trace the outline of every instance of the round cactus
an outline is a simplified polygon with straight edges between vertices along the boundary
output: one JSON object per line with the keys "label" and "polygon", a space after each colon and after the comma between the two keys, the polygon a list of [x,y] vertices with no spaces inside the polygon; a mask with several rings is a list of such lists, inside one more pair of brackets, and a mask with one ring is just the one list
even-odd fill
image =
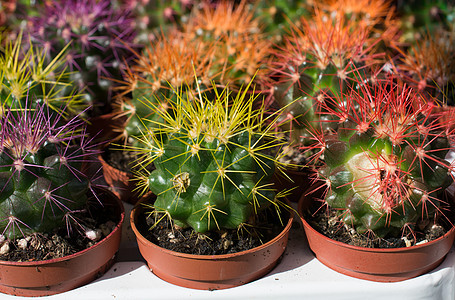
{"label": "round cactus", "polygon": [[[164,110],[168,109],[167,98],[175,100],[180,90],[187,90],[197,93],[197,83],[202,91],[214,90],[210,82],[217,81],[217,89],[223,89],[228,84],[232,90],[239,90],[245,82],[247,84],[254,78],[258,85],[255,91],[261,91],[260,83],[266,81],[265,70],[266,59],[270,45],[265,39],[259,30],[258,23],[253,14],[244,3],[237,6],[230,2],[224,1],[219,3],[214,7],[205,5],[202,11],[195,10],[187,23],[181,31],[173,30],[159,36],[141,53],[137,53],[136,64],[128,67],[125,73],[125,84],[121,86],[123,98],[116,105],[116,111],[121,115],[126,115],[128,119],[123,135],[124,138],[139,136],[149,124],[155,122],[159,115],[152,115],[148,107],[141,102],[146,97]],[[197,75],[198,82],[194,81]]]}
{"label": "round cactus", "polygon": [[141,152],[147,156],[139,165],[144,168],[152,161],[156,169],[149,174],[141,174],[142,185],[145,190],[149,189],[158,196],[153,206],[156,211],[167,213],[178,226],[189,226],[199,233],[224,228],[235,228],[248,221],[258,212],[270,206],[280,204],[279,197],[274,191],[271,177],[275,171],[276,159],[268,154],[273,149],[283,143],[272,131],[275,116],[265,118],[263,107],[257,110],[253,109],[254,95],[248,98],[245,93],[239,94],[232,100],[228,91],[224,90],[213,99],[209,99],[203,95],[181,94],[175,102],[169,99],[170,111],[164,112],[151,104],[153,113],[160,114],[164,121],[147,129],[142,138],[143,145]]}
{"label": "round cactus", "polygon": [[46,106],[38,104],[35,109],[30,109],[28,105],[22,109],[7,109],[1,119],[0,160],[0,185],[1,189],[0,204],[0,231],[2,235],[11,239],[37,232],[46,233],[65,224],[78,209],[85,208],[91,187],[90,181],[85,174],[81,171],[83,162],[89,160],[89,156],[96,152],[89,146],[81,131],[81,120],[73,119],[60,126],[62,119],[61,115],[50,112]]}
{"label": "round cactus", "polygon": [[400,52],[401,56],[400,61],[397,65],[398,74],[404,79],[406,83],[422,92],[424,95],[441,103],[446,104],[454,105],[455,101],[455,97],[454,93],[455,89],[455,31],[450,32],[440,29],[430,33],[428,32],[423,35],[422,39],[416,41],[405,51],[398,47],[395,48]]}
{"label": "round cactus", "polygon": [[87,106],[82,94],[77,93],[75,88],[69,80],[70,74],[61,68],[64,63],[63,59],[64,51],[57,54],[53,60],[48,62],[44,51],[31,46],[25,50],[21,44],[22,37],[20,34],[14,42],[8,42],[0,55],[0,101],[2,109],[0,113],[1,117],[4,108],[19,109],[24,108],[27,100],[29,102],[29,106],[33,108],[39,103],[47,105],[49,109],[65,115],[65,119],[70,117],[82,113]]}
{"label": "round cactus", "polygon": [[[359,85],[345,94],[327,99],[331,104],[326,106],[327,113],[335,116],[338,120],[338,128],[336,133],[318,133],[315,145],[309,146],[305,149],[319,148],[318,154],[324,164],[318,171],[319,177],[327,183],[328,188],[325,198],[325,203],[336,210],[341,221],[352,226],[360,233],[368,231],[382,238],[390,233],[399,234],[406,229],[413,229],[418,222],[436,219],[444,214],[443,191],[454,181],[451,172],[454,168],[444,158],[451,147],[447,138],[448,134],[438,115],[434,115],[434,106],[417,101],[418,96],[412,89],[399,87],[391,80],[380,82],[375,86],[363,85],[359,77]],[[419,107],[415,103],[422,103]]]}
{"label": "round cactus", "polygon": [[133,46],[132,41],[134,37],[131,24],[132,19],[128,10],[115,9],[110,0],[86,0],[82,1],[70,0],[63,0],[46,3],[42,3],[37,7],[38,15],[29,17],[24,33],[30,37],[32,44],[44,49],[50,61],[66,47],[65,64],[71,72],[71,80],[81,89],[86,90],[88,100],[96,114],[109,112],[115,80],[121,80],[121,67],[130,56],[130,50]]}
{"label": "round cactus", "polygon": [[[329,14],[316,8],[314,15],[311,19],[301,19],[301,25],[293,24],[291,33],[285,39],[284,46],[273,54],[276,58],[271,69],[271,75],[276,80],[269,82],[272,93],[270,101],[279,107],[286,107],[282,116],[285,130],[291,130],[291,142],[295,145],[302,143],[309,137],[307,130],[315,120],[320,117],[317,98],[322,102],[325,94],[333,95],[345,90],[354,79],[353,70],[360,68],[366,71],[372,69],[383,58],[383,53],[378,53],[375,47],[381,39],[373,35],[373,27],[341,13]],[[369,80],[376,80],[377,72],[371,72]],[[284,123],[286,118],[291,122]]]}

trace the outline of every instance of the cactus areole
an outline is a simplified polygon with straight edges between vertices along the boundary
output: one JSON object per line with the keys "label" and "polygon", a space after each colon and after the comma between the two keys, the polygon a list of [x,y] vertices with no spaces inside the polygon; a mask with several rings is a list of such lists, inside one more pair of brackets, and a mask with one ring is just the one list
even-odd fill
{"label": "cactus areole", "polygon": [[0,234],[12,240],[35,232],[48,233],[66,224],[78,210],[85,208],[88,200],[88,193],[91,189],[90,180],[81,170],[83,162],[88,161],[89,155],[98,153],[88,146],[81,127],[82,121],[76,118],[62,123],[63,116],[56,113],[51,113],[46,106],[37,104],[33,110],[28,103],[24,109],[12,109],[6,108],[5,113],[1,118],[0,131]]}
{"label": "cactus areole", "polygon": [[233,100],[226,89],[214,99],[208,99],[201,95],[181,95],[175,103],[170,100],[169,105],[172,109],[168,112],[164,112],[157,107],[154,112],[160,114],[164,122],[158,122],[143,135],[144,152],[148,154],[149,158],[140,163],[145,166],[152,159],[156,169],[143,177],[144,187],[151,190],[157,197],[154,208],[169,215],[178,226],[189,226],[199,233],[223,228],[231,229],[248,222],[255,214],[271,205],[278,205],[279,201],[270,180],[275,170],[276,159],[267,154],[267,150],[281,146],[282,142],[272,130],[273,116],[265,117],[263,108],[255,110],[252,105],[255,97],[241,92]]}
{"label": "cactus areole", "polygon": [[375,87],[365,86],[339,98],[331,100],[334,109],[327,107],[330,113],[337,116],[339,120],[337,133],[318,137],[325,164],[318,170],[320,178],[327,183],[328,189],[325,200],[328,205],[337,210],[340,220],[353,227],[359,232],[372,232],[379,236],[411,230],[420,222],[444,217],[443,191],[454,181],[451,174],[452,167],[445,157],[450,148],[446,132],[437,115],[432,114],[433,107],[427,104],[416,107],[417,96],[412,90],[397,87],[390,81]]}

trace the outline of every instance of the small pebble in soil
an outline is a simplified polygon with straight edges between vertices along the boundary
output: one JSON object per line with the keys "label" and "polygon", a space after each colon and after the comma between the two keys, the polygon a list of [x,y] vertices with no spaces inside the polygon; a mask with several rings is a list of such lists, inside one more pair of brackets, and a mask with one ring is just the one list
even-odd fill
{"label": "small pebble in soil", "polygon": [[4,255],[8,253],[9,253],[10,249],[9,243],[8,241],[4,241],[1,247],[0,248],[0,255]]}
{"label": "small pebble in soil", "polygon": [[98,229],[88,229],[90,230],[86,230],[85,234],[87,238],[91,240],[92,241],[97,241],[101,239],[102,235],[102,230]]}

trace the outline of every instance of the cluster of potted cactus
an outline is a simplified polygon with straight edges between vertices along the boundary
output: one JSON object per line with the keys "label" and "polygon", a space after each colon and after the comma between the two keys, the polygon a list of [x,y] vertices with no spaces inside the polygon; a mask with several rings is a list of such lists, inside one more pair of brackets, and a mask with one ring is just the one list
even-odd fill
{"label": "cluster of potted cactus", "polygon": [[[107,206],[108,191],[99,192],[95,161],[102,164],[105,182],[119,199],[137,203],[130,218],[141,252],[156,275],[178,285],[203,289],[220,289],[240,285],[264,275],[273,268],[284,251],[292,220],[292,208],[284,198],[299,201],[299,212],[312,250],[324,264],[348,275],[378,281],[395,281],[417,276],[437,266],[448,252],[454,240],[453,197],[445,191],[453,182],[454,165],[445,158],[453,150],[455,61],[455,5],[442,1],[341,0],[307,1],[210,1],[84,0],[32,1],[1,1],[0,24],[3,28],[0,49],[0,111],[1,253],[17,240],[67,227],[90,239],[99,239],[97,230],[78,220],[77,214],[97,202]],[[234,240],[224,244],[225,254],[199,255],[168,250],[149,238],[156,228],[168,226],[174,231],[189,230],[199,240],[208,240],[211,232],[223,237],[230,231],[254,234],[262,217],[274,215],[280,232],[252,249],[234,253]],[[321,214],[326,223],[369,241],[365,245],[350,245],[326,234],[312,221]],[[117,171],[105,160],[106,145],[131,155],[130,172],[120,172],[124,182],[111,176]],[[82,285],[111,265],[113,254],[95,247],[106,258],[90,274],[80,275]],[[405,262],[407,267],[387,268],[360,265],[357,254],[370,261]],[[230,274],[219,271],[223,262],[235,260],[252,263]],[[21,293],[31,287],[19,284],[13,288],[1,278],[1,292]],[[401,253],[437,248],[443,249],[411,259]],[[442,231],[434,240],[422,241],[422,229]],[[117,245],[122,216],[119,208],[112,235]],[[60,286],[51,292],[60,292],[76,286],[54,282],[45,285]],[[376,249],[392,240],[401,240],[396,249]],[[272,258],[268,263],[255,259],[263,253]],[[423,262],[416,270],[407,268],[415,260]],[[329,253],[332,244],[339,248],[335,257]],[[34,295],[47,294],[34,285]],[[369,258],[378,254],[385,258]]]}

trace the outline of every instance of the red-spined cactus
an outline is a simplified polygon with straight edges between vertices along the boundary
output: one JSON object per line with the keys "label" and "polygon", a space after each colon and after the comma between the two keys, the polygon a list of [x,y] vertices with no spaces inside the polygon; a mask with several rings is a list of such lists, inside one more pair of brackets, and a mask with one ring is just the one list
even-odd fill
{"label": "red-spined cactus", "polygon": [[[309,137],[307,130],[316,119],[320,118],[318,102],[322,102],[326,94],[332,95],[344,90],[353,80],[353,70],[362,69],[365,73],[377,66],[383,57],[383,53],[378,53],[375,47],[381,39],[373,34],[373,26],[342,13],[330,14],[316,7],[313,18],[299,20],[301,25],[292,25],[291,32],[285,39],[285,45],[274,53],[274,66],[271,71],[274,80],[270,82],[272,96],[270,101],[281,107],[286,107],[283,117],[291,120],[286,129],[291,130],[291,142],[295,145],[305,143],[305,139]],[[371,72],[368,80],[376,80],[377,72]]]}
{"label": "red-spined cactus", "polygon": [[359,77],[357,86],[345,93],[326,99],[327,114],[336,115],[338,129],[334,132],[315,132],[315,144],[305,149],[319,149],[313,159],[323,165],[317,169],[319,178],[326,183],[327,188],[323,203],[336,210],[339,221],[351,226],[359,233],[369,232],[379,237],[394,236],[412,233],[415,227],[428,221],[433,222],[444,217],[444,191],[453,181],[453,167],[445,158],[451,147],[448,140],[449,133],[441,122],[440,115],[434,114],[435,107],[418,100],[419,95],[412,89],[400,87],[392,80],[380,81],[375,85],[364,84],[363,78]]}

